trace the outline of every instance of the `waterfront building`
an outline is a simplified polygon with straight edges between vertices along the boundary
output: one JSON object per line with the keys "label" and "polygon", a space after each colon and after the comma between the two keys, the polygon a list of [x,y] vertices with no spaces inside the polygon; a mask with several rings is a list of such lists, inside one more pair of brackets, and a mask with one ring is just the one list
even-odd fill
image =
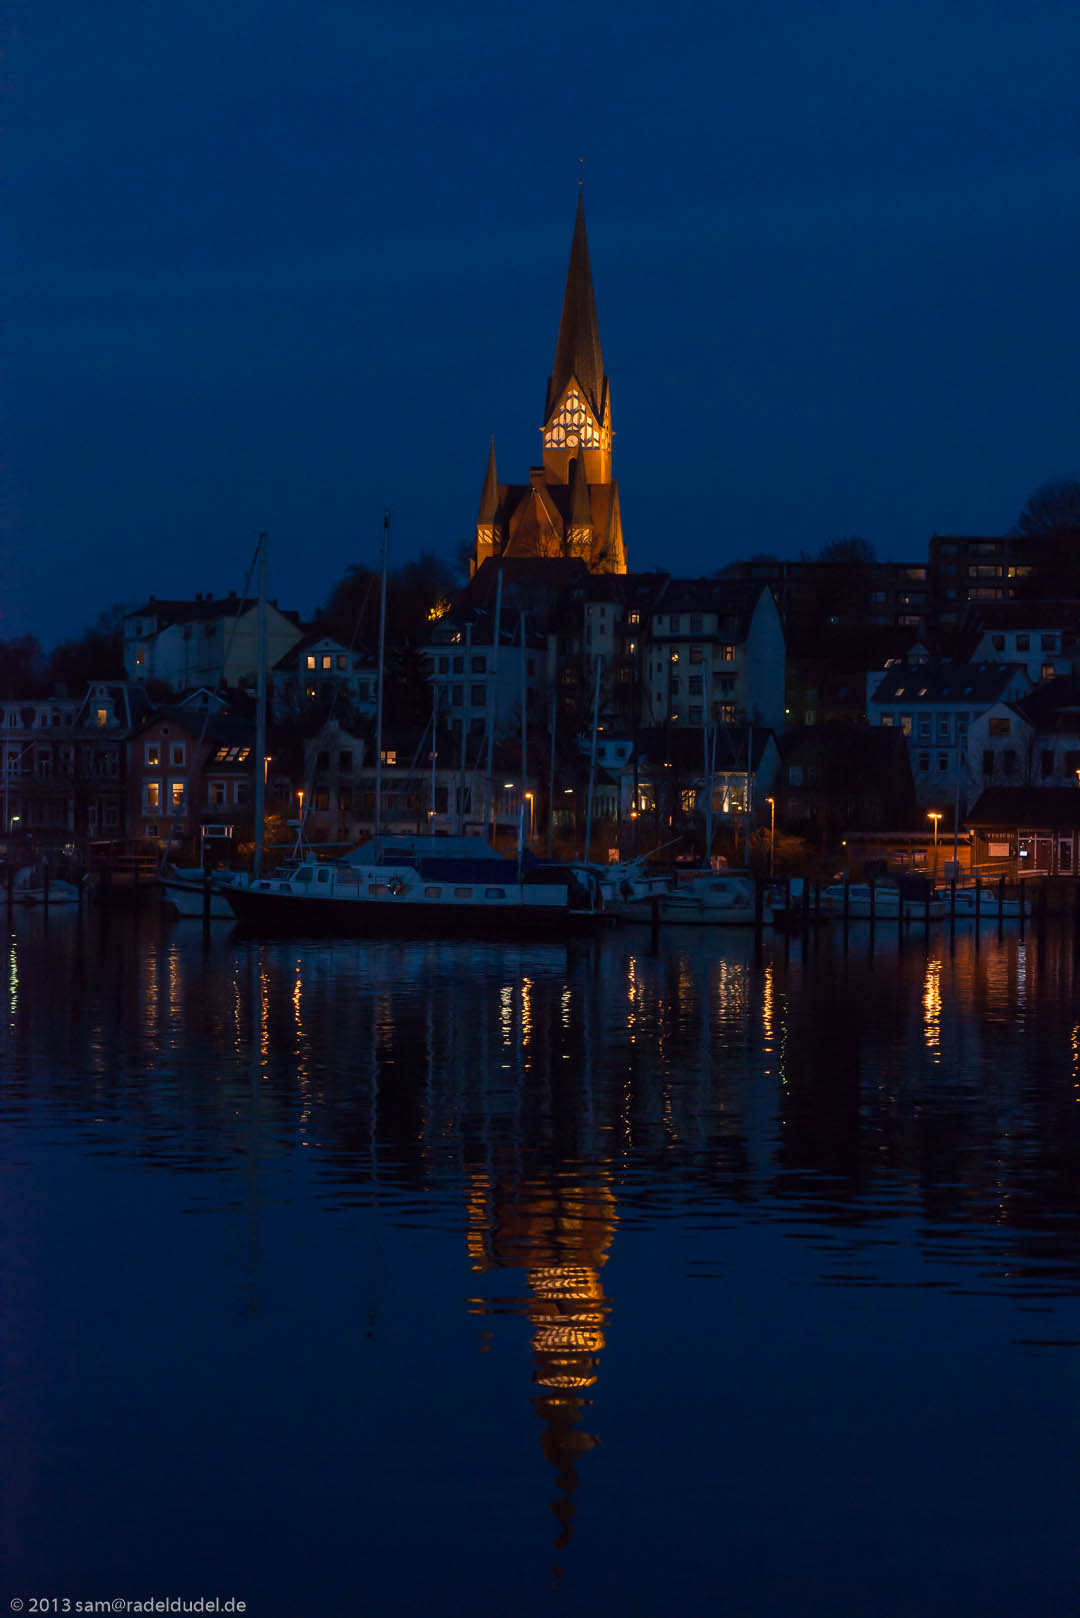
{"label": "waterfront building", "polygon": [[983,876],[1075,876],[1080,869],[1080,789],[1064,787],[995,786],[982,793],[966,818],[974,839],[973,861]]}
{"label": "waterfront building", "polygon": [[948,807],[958,796],[962,807],[968,800],[968,754],[970,725],[995,703],[1015,701],[1032,687],[1023,666],[1011,664],[977,664],[931,660],[924,646],[917,645],[909,657],[867,677],[867,717],[870,724],[896,727],[904,735],[909,752],[917,802],[924,807]]}
{"label": "waterfront building", "polygon": [[1076,789],[1080,770],[1080,679],[1072,676],[1044,681],[1014,702],[997,702],[972,722],[969,737],[968,772],[973,801],[978,792],[998,786]]}
{"label": "waterfront building", "polygon": [[210,825],[227,827],[232,838],[251,830],[252,818],[254,724],[246,718],[174,707],[153,710],[127,744],[127,794],[128,824],[131,836],[199,852],[202,827]]}
{"label": "waterfront building", "polygon": [[[256,677],[258,602],[232,594],[216,600],[209,594],[197,594],[194,601],[160,601],[151,596],[145,605],[124,616],[123,625],[125,671],[129,679],[140,683],[161,682],[175,692],[185,692],[198,685],[234,687],[252,683]],[[298,613],[279,610],[275,601],[266,605],[266,667],[273,668],[302,637]]]}
{"label": "waterfront building", "polygon": [[604,369],[587,241],[583,199],[579,198],[555,356],[547,387],[543,422],[541,464],[530,469],[528,483],[500,483],[493,440],[490,447],[477,518],[473,572],[491,558],[581,559],[591,573],[622,573],[627,570],[618,491],[612,464],[613,438],[610,383]]}
{"label": "waterfront building", "polygon": [[932,534],[928,548],[929,586],[931,610],[937,622],[943,625],[958,625],[963,622],[967,605],[1001,602],[1016,599],[1030,589],[1029,580],[1037,567],[1045,550],[1044,543],[1026,536],[969,536]]}

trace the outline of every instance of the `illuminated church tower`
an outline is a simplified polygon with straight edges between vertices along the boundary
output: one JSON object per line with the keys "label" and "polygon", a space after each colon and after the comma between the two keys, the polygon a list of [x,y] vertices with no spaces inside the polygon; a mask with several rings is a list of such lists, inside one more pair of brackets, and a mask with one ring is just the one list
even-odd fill
{"label": "illuminated church tower", "polygon": [[612,436],[610,386],[604,371],[589,259],[583,201],[580,195],[552,375],[548,382],[542,438],[542,465],[531,469],[529,484],[499,484],[492,442],[479,508],[473,572],[489,557],[582,557],[594,573],[625,573],[626,563],[617,485],[612,475]]}

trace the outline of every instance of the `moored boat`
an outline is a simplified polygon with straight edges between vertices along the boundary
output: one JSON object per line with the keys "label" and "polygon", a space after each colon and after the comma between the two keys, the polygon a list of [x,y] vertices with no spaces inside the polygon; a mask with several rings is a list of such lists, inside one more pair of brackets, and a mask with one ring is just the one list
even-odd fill
{"label": "moored boat", "polygon": [[768,925],[772,920],[771,904],[764,893],[759,901],[755,874],[749,871],[702,871],[670,892],[618,900],[613,905],[617,915],[627,921],[652,921],[654,917],[661,923],[691,925],[753,925],[759,920]]}
{"label": "moored boat", "polygon": [[945,918],[951,918],[954,914],[957,920],[1010,920],[1032,915],[1031,902],[1015,896],[1002,897],[995,886],[958,886],[955,890],[955,908],[952,887],[940,887],[935,890],[935,898],[941,902]]}
{"label": "moored boat", "polygon": [[[222,891],[234,914],[244,924],[291,931],[375,935],[388,932],[423,933],[488,933],[530,936],[586,930],[605,920],[597,882],[581,869],[535,864],[522,869],[477,839],[413,838],[378,849],[372,842],[343,860],[322,863],[306,862],[293,869]],[[477,844],[470,855],[434,853],[440,843]]]}
{"label": "moored boat", "polygon": [[849,920],[901,920],[920,921],[927,919],[943,919],[945,907],[928,886],[917,891],[900,887],[896,882],[884,881],[832,884],[821,890],[821,908],[829,915],[840,918],[846,915]]}

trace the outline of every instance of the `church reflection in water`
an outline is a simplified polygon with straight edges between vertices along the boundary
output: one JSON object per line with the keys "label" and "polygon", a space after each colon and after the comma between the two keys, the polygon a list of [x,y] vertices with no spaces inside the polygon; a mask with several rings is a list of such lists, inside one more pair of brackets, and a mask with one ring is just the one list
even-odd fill
{"label": "church reflection in water", "polygon": [[[467,1200],[467,1249],[472,1270],[478,1273],[522,1269],[528,1291],[518,1306],[530,1324],[535,1412],[542,1422],[541,1448],[554,1473],[556,1492],[550,1506],[559,1526],[554,1548],[563,1550],[572,1542],[579,1460],[600,1442],[588,1421],[611,1306],[601,1278],[616,1228],[616,1202],[606,1164],[582,1172],[529,1176],[517,1183],[480,1169],[470,1175]],[[486,1314],[491,1306],[478,1298],[471,1304],[475,1313]]]}

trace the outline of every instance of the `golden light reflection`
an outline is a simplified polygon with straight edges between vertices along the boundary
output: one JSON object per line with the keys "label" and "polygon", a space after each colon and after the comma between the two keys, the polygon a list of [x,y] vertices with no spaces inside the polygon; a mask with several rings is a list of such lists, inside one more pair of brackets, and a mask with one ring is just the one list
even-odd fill
{"label": "golden light reflection", "polygon": [[16,942],[12,939],[9,956],[9,1014],[13,1017],[17,1014],[19,981],[18,958]]}
{"label": "golden light reflection", "polygon": [[[1080,1023],[1073,1028],[1070,1041],[1071,1049],[1071,1067],[1074,1092],[1080,1092]],[[1076,1094],[1073,1099],[1080,1103],[1080,1094]]]}
{"label": "golden light reflection", "polygon": [[523,1048],[528,1047],[532,1034],[532,991],[534,986],[531,979],[523,978],[521,988],[521,1035]]}
{"label": "golden light reflection", "polygon": [[504,1046],[510,1046],[513,1042],[513,992],[511,986],[503,986],[499,992],[499,1000],[500,1004],[499,1019]]}
{"label": "golden light reflection", "polygon": [[561,1000],[561,1018],[563,1026],[569,1028],[571,1020],[571,991],[569,987],[565,987],[562,993]]}
{"label": "golden light reflection", "polygon": [[940,959],[929,959],[926,964],[922,1002],[923,1011],[924,1038],[927,1049],[932,1055],[935,1065],[941,1062],[941,1021],[942,1011],[941,972],[942,964]]}
{"label": "golden light reflection", "polygon": [[[763,1055],[771,1062],[774,1052],[774,968],[770,961],[763,974],[762,993],[762,1013]],[[765,1075],[771,1075],[771,1066],[766,1066],[763,1070]]]}
{"label": "golden light reflection", "polygon": [[[561,1529],[554,1545],[563,1549],[572,1539],[578,1458],[596,1446],[599,1439],[579,1427],[589,1401],[584,1394],[597,1383],[600,1352],[606,1347],[605,1326],[611,1309],[600,1278],[614,1234],[617,1214],[606,1164],[590,1170],[588,1178],[569,1182],[560,1175],[501,1181],[483,1167],[470,1172],[466,1200],[466,1243],[471,1271],[525,1270],[528,1295],[512,1300],[513,1312],[524,1316],[531,1328],[535,1413],[543,1420],[542,1451],[554,1470],[558,1493],[549,1506]],[[470,1314],[506,1314],[509,1300],[469,1297]]]}

